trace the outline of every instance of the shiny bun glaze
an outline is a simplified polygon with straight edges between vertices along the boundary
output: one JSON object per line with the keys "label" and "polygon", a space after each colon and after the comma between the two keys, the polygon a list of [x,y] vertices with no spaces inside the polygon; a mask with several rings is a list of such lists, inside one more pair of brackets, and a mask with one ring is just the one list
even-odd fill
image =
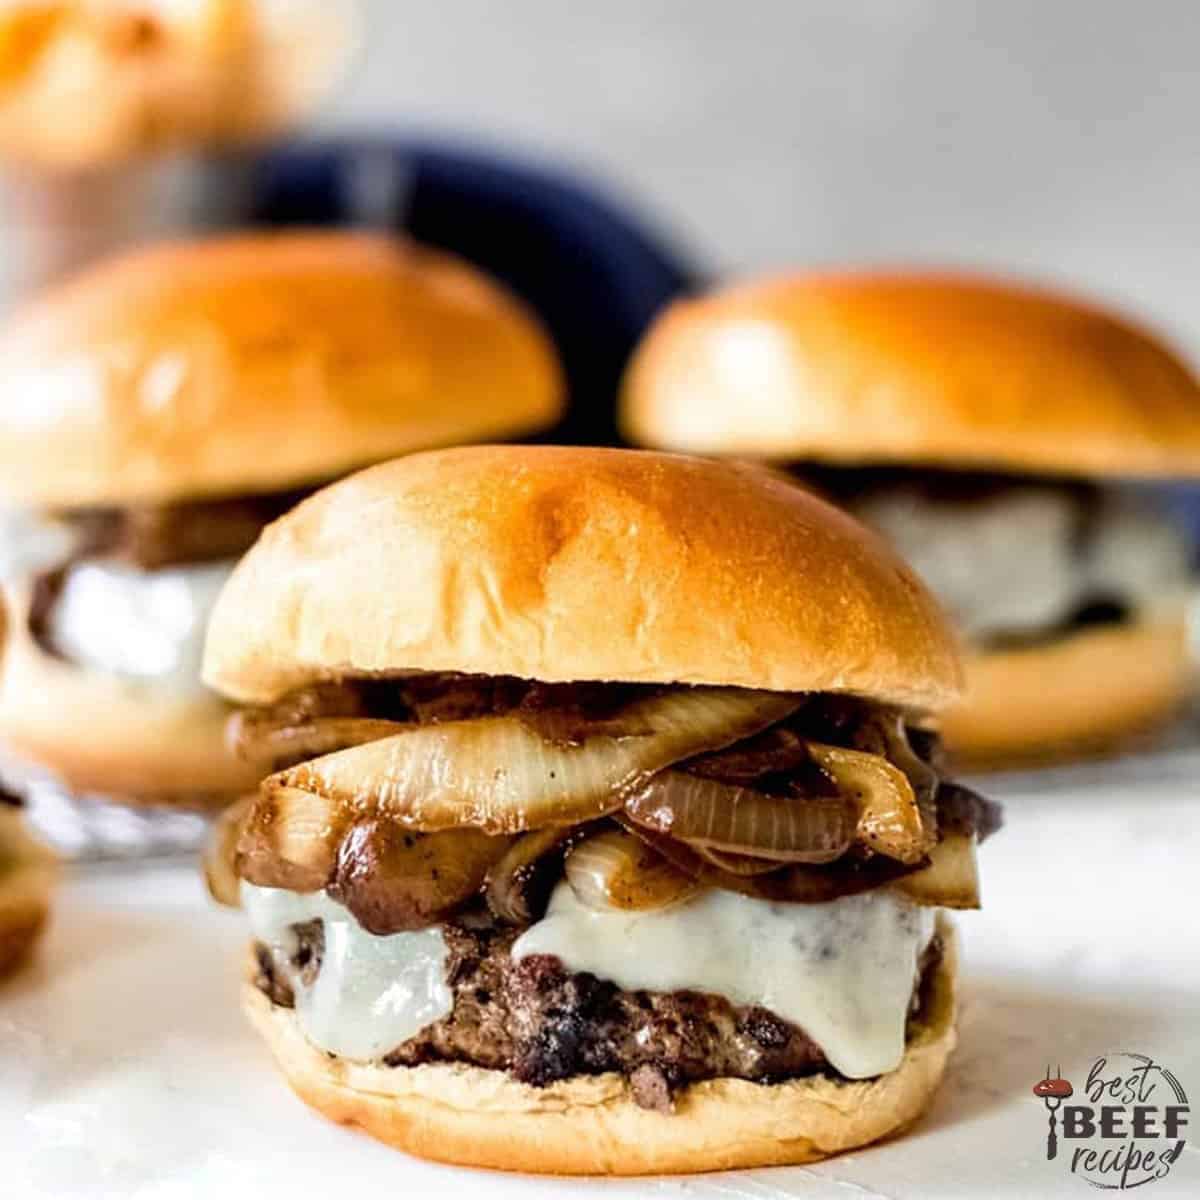
{"label": "shiny bun glaze", "polygon": [[903,707],[938,711],[957,697],[960,679],[955,643],[933,599],[883,542],[843,513],[769,472],[754,467],[646,452],[552,447],[483,446],[419,454],[359,473],[317,494],[268,529],[238,567],[216,604],[206,648],[205,678],[215,689],[243,703],[268,703],[308,683],[347,675],[420,670],[515,676],[547,682],[587,680],[710,684],[782,691],[850,692]]}
{"label": "shiny bun glaze", "polygon": [[636,353],[624,384],[621,418],[624,432],[637,444],[670,450],[847,464],[910,463],[1082,476],[1173,476],[1200,474],[1200,385],[1188,365],[1154,334],[1112,313],[1048,290],[970,275],[865,271],[857,273],[795,273],[754,280],[674,303],[654,325]]}
{"label": "shiny bun glaze", "polygon": [[433,445],[528,434],[554,423],[562,408],[562,378],[551,344],[524,306],[497,284],[456,258],[391,237],[371,233],[292,231],[242,234],[149,246],[90,268],[25,305],[0,329],[0,500],[28,507],[93,507],[279,491],[324,480],[382,458]]}

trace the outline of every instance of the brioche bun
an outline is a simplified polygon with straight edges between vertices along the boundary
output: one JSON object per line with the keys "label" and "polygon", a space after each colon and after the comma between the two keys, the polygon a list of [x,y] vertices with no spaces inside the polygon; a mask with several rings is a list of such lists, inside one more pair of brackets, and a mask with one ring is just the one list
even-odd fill
{"label": "brioche bun", "polygon": [[29,634],[27,590],[10,586],[2,595],[0,630],[0,747],[11,760],[7,769],[18,777],[23,771],[48,772],[74,792],[119,796],[122,800],[202,806],[221,803],[259,782],[261,772],[234,757],[225,744],[224,727],[230,709],[216,695],[198,688],[195,694],[181,695],[76,665],[47,654]]}
{"label": "brioche bun", "polygon": [[459,1165],[539,1173],[635,1175],[741,1169],[812,1162],[895,1135],[916,1121],[930,1104],[956,1042],[956,958],[952,925],[939,915],[943,951],[920,1023],[912,1023],[904,1059],[894,1072],[866,1081],[837,1081],[821,1074],[770,1085],[725,1078],[692,1084],[677,1095],[675,1110],[666,1114],[639,1108],[625,1079],[619,1075],[579,1076],[539,1089],[517,1082],[503,1073],[461,1064],[432,1064],[409,1068],[357,1063],[326,1054],[307,1041],[291,1009],[277,1007],[251,983],[244,985],[243,1006],[297,1095],[326,1118],[357,1127],[393,1147],[421,1157]]}
{"label": "brioche bun", "polygon": [[915,463],[1087,476],[1168,476],[1200,473],[1200,384],[1186,365],[1151,333],[1119,317],[1063,296],[1017,284],[947,274],[862,272],[841,274],[792,274],[746,283],[673,304],[648,332],[629,369],[622,396],[621,427],[634,443],[670,450],[848,464]]}
{"label": "brioche bun", "polygon": [[0,329],[0,497],[27,507],[123,506],[209,496],[280,491],[334,477],[351,469],[417,448],[531,433],[552,424],[560,414],[563,384],[552,346],[518,300],[461,260],[390,237],[368,233],[307,231],[245,234],[147,247],[94,267],[35,299]]}
{"label": "brioche bun", "polygon": [[20,810],[0,808],[0,976],[7,974],[25,960],[46,923],[58,872],[55,858],[24,830]]}
{"label": "brioche bun", "polygon": [[1030,647],[975,652],[967,654],[967,690],[962,704],[942,714],[942,732],[948,750],[959,761],[970,766],[1003,766],[1025,759],[1051,759],[1107,749],[1162,722],[1184,704],[1194,685],[1186,612],[1180,604],[1150,611],[1127,623],[1089,627]]}
{"label": "brioche bun", "polygon": [[931,595],[879,538],[827,503],[756,467],[647,452],[554,447],[485,446],[419,454],[364,471],[316,494],[266,530],[237,568],[217,601],[208,635],[204,674],[211,686],[242,703],[266,702],[325,677],[402,671],[453,671],[516,676],[550,682],[586,680],[708,684],[788,691],[850,692],[922,710],[941,709],[958,694],[959,669],[954,641]]}

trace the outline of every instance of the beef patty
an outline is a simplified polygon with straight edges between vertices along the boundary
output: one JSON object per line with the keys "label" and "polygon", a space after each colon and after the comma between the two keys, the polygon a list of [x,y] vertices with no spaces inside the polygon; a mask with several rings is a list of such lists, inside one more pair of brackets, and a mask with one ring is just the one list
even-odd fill
{"label": "beef patty", "polygon": [[[530,956],[514,962],[509,953],[519,931],[477,914],[462,922],[442,926],[448,950],[446,970],[454,1001],[451,1012],[390,1052],[383,1060],[388,1066],[412,1066],[435,1062],[459,1062],[507,1072],[519,1081],[538,1087],[577,1075],[617,1072],[629,1078],[636,1101],[644,1107],[669,1109],[674,1090],[700,1080],[729,1076],[768,1084],[820,1072],[837,1075],[815,1042],[796,1026],[760,1006],[737,1006],[717,995],[692,991],[671,992],[627,991],[587,973],[571,973],[553,956]],[[257,946],[257,986],[277,1005],[291,1007],[294,996],[265,945]],[[311,979],[319,968],[323,942],[319,921],[297,928],[298,943],[292,966]],[[914,1016],[922,1009],[942,947],[935,936],[923,957],[913,999]]]}

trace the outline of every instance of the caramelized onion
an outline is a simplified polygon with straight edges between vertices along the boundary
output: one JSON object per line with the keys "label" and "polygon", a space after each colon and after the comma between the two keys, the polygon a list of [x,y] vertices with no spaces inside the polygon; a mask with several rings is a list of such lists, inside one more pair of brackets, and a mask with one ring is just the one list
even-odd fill
{"label": "caramelized onion", "polygon": [[932,767],[918,756],[910,744],[907,726],[902,715],[894,710],[872,710],[856,731],[853,738],[853,747],[888,760],[902,771],[911,785],[920,815],[925,835],[931,845],[938,832],[938,809],[935,800],[939,785],[939,777]]}
{"label": "caramelized onion", "polygon": [[516,710],[514,714],[523,724],[543,740],[561,748],[577,747],[592,738],[602,736],[614,738],[647,737],[655,731],[645,723],[638,723],[623,715],[590,718],[576,711],[549,709]]}
{"label": "caramelized onion", "polygon": [[277,887],[299,892],[322,890],[333,876],[340,840],[354,817],[352,812],[322,796],[296,788],[281,787],[260,792],[243,824],[237,845],[236,866],[239,877],[259,886]]}
{"label": "caramelized onion", "polygon": [[974,837],[963,833],[947,833],[929,855],[929,865],[906,876],[897,883],[897,888],[918,904],[959,909],[976,909],[980,907],[979,882]]}
{"label": "caramelized onion", "polygon": [[981,843],[1003,826],[1003,812],[999,804],[956,782],[944,781],[937,791],[937,805],[940,828],[947,833],[960,833],[973,834],[977,842]]}
{"label": "caramelized onion", "polygon": [[655,832],[633,821],[624,811],[613,814],[613,819],[620,827],[654,849],[675,867],[691,877],[698,879],[706,870],[705,861],[696,850],[675,839]]}
{"label": "caramelized onion", "polygon": [[749,878],[726,875],[719,881],[712,875],[701,876],[704,882],[770,901],[793,903],[823,903],[842,897],[874,889],[904,877],[916,868],[882,856],[873,856],[864,860],[847,857],[826,867],[794,866],[763,876]]}
{"label": "caramelized onion", "polygon": [[728,783],[752,783],[769,774],[788,774],[812,763],[805,739],[793,729],[777,726],[741,744],[720,752],[699,757],[688,763],[689,772]]}
{"label": "caramelized onion", "polygon": [[779,862],[745,855],[696,846],[695,850],[698,856],[714,868],[725,873],[741,876],[755,876],[765,874],[779,869]]}
{"label": "caramelized onion", "polygon": [[242,830],[254,804],[255,796],[251,795],[242,798],[230,805],[219,815],[214,823],[202,856],[202,868],[207,889],[213,900],[220,904],[235,908],[240,907],[240,883],[237,871],[237,849]]}
{"label": "caramelized onion", "polygon": [[283,718],[273,721],[263,719],[241,720],[239,714],[232,719],[229,729],[229,743],[234,753],[244,760],[262,764],[265,770],[277,769],[281,764],[289,764],[392,736],[408,727],[400,722],[355,716],[318,717],[298,723]]}
{"label": "caramelized onion", "polygon": [[582,840],[568,852],[565,862],[566,879],[579,900],[587,906],[603,910],[643,910],[660,908],[684,899],[695,891],[697,883],[644,842],[620,829],[610,829]]}
{"label": "caramelized onion", "polygon": [[346,906],[366,931],[380,936],[422,928],[443,920],[480,890],[491,867],[506,853],[510,839],[491,837],[469,828],[426,834],[402,828],[386,820],[368,819],[356,823],[341,841],[328,894]]}
{"label": "caramelized onion", "polygon": [[834,779],[841,794],[852,799],[858,811],[857,837],[867,848],[909,865],[921,862],[932,847],[936,835],[924,820],[909,780],[901,770],[878,755],[812,742],[808,747],[817,764]]}
{"label": "caramelized onion", "polygon": [[270,777],[263,786],[269,791],[300,788],[362,813],[373,812],[427,833],[469,824],[493,834],[513,833],[545,826],[577,824],[615,811],[629,793],[675,761],[737,742],[784,718],[802,702],[788,694],[700,687],[670,691],[634,702],[620,715],[633,727],[651,731],[640,736],[598,735],[570,747],[549,743],[518,717],[502,716],[413,728],[397,735],[310,761]]}
{"label": "caramelized onion", "polygon": [[853,842],[856,818],[841,796],[823,797],[778,796],[677,771],[666,771],[659,774],[626,803],[624,810],[634,822],[694,846],[784,862],[827,863],[841,857]]}
{"label": "caramelized onion", "polygon": [[519,836],[489,873],[486,895],[489,908],[499,918],[515,925],[528,925],[541,915],[554,883],[554,877],[548,867],[561,865],[551,853],[562,846],[574,832],[569,826],[551,826]]}
{"label": "caramelized onion", "polygon": [[677,868],[703,885],[735,892],[767,901],[793,903],[820,903],[883,886],[919,869],[876,854],[864,859],[848,855],[831,864],[822,866],[766,864],[769,870],[752,874],[742,871],[729,871],[717,866],[711,851],[701,853],[682,843],[636,824],[623,812],[615,818],[624,828],[648,844]]}

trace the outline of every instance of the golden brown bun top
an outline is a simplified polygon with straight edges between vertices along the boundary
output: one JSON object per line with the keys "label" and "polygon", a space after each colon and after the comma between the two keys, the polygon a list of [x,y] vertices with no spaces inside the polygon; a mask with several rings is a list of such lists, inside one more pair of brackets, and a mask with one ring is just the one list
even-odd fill
{"label": "golden brown bun top", "polygon": [[347,674],[415,670],[511,675],[552,682],[591,680],[700,683],[789,691],[848,691],[920,709],[940,709],[958,694],[959,670],[953,638],[931,596],[881,540],[838,510],[763,468],[648,452],[552,447],[486,446],[419,454],[364,471],[320,492],[270,527],[240,564],[218,601],[209,630],[204,676],[213,687],[242,702],[268,702],[309,682]]}
{"label": "golden brown bun top", "polygon": [[150,247],[92,268],[36,299],[0,330],[0,499],[42,506],[91,506],[289,489],[417,448],[527,434],[553,424],[562,407],[562,379],[550,342],[522,305],[501,287],[456,258],[378,234],[304,231],[249,234]]}
{"label": "golden brown bun top", "polygon": [[48,170],[88,170],[167,149],[243,142],[263,138],[300,116],[326,91],[341,68],[354,35],[351,0],[303,0],[282,4],[251,0],[202,0],[182,5],[171,0],[8,0],[0,10],[0,155]]}
{"label": "golden brown bun top", "polygon": [[748,283],[672,305],[653,327],[635,356],[624,388],[622,424],[631,441],[664,449],[857,464],[909,462],[1068,475],[1170,476],[1200,474],[1200,385],[1184,363],[1151,334],[1108,313],[1041,290],[964,275],[851,273],[782,276]]}

